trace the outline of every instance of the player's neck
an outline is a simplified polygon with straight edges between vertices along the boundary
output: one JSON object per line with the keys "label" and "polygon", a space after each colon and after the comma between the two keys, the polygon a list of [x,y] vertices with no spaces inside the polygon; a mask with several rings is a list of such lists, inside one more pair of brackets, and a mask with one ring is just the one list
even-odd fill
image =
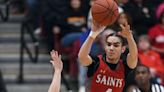
{"label": "player's neck", "polygon": [[119,60],[120,59],[111,59],[107,57],[106,58],[106,62],[113,64],[117,64]]}

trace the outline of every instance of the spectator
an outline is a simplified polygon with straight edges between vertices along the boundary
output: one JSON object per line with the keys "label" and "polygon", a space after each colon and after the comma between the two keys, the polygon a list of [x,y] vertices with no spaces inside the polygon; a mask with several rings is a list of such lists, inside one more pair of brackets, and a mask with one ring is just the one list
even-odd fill
{"label": "spectator", "polygon": [[158,8],[157,6],[156,15],[157,19],[159,19],[161,15],[161,14],[164,10],[164,1],[160,4],[159,4]]}
{"label": "spectator", "polygon": [[136,69],[135,70],[135,80],[136,84],[129,86],[126,92],[164,92],[164,87],[161,85],[152,83],[151,80],[151,76],[149,68],[143,65],[138,65]]}
{"label": "spectator", "polygon": [[65,24],[64,22],[65,27],[62,28],[61,33],[62,36],[61,41],[61,47],[64,48],[68,49],[69,47],[69,51],[65,52],[62,53],[65,54],[68,58],[66,60],[68,64],[66,65],[69,67],[68,72],[69,70],[69,75],[72,77],[69,77],[73,80],[76,80],[77,78],[77,70],[78,72],[77,65],[77,55],[79,48],[79,44],[78,40],[82,32],[82,31],[86,30],[86,14],[83,9],[82,4],[82,0],[69,0],[69,5],[66,16],[64,20]]}
{"label": "spectator", "polygon": [[25,9],[24,5],[25,7],[25,1],[23,0],[10,0],[12,4],[11,5],[12,9],[11,7],[12,10],[10,11],[14,14],[19,14],[24,13],[24,7]]}
{"label": "spectator", "polygon": [[[154,78],[156,82],[162,84],[164,77],[164,70],[163,68],[164,66],[160,57],[159,53],[155,52],[156,51],[151,50],[151,46],[149,38],[147,35],[141,35],[139,38],[138,44],[139,54],[139,59],[140,63],[150,68],[150,72],[153,78]],[[158,81],[158,76],[159,78],[160,81]]]}
{"label": "spectator", "polygon": [[64,29],[66,30],[65,33],[80,32],[84,31],[86,28],[86,21],[87,15],[83,7],[82,6],[82,0],[70,0],[69,4],[68,13],[66,15],[66,23],[67,27]]}
{"label": "spectator", "polygon": [[[68,0],[60,0],[60,3],[59,0],[43,0],[42,3],[42,12],[43,28],[43,32],[46,38],[46,41],[48,46],[48,50],[51,51],[53,48],[54,50],[54,44],[55,46],[54,41],[55,43],[54,39],[55,39],[54,35],[60,35],[61,33],[62,28],[66,25],[62,25],[65,24],[64,17],[65,19],[65,13],[67,12],[68,4]],[[59,29],[57,32],[54,30]]]}
{"label": "spectator", "polygon": [[160,21],[156,24],[156,25],[150,28],[148,34],[150,38],[150,41],[152,45],[152,48],[151,49],[159,53],[160,53],[163,63],[164,63],[164,10],[163,8],[163,13],[162,11],[158,20]]}
{"label": "spectator", "polygon": [[[41,18],[41,9],[42,11],[41,6],[42,3],[37,0],[26,0],[25,5],[26,3],[26,9],[25,20],[28,21],[33,24],[35,30],[36,29],[40,26],[41,19],[40,21]],[[39,9],[40,11],[38,11]]]}
{"label": "spectator", "polygon": [[[156,10],[152,9],[151,5],[150,7],[148,2],[145,1],[147,0],[133,0],[129,3],[127,4],[126,5],[124,8],[125,11],[129,13],[132,19],[132,21],[134,25],[134,27],[133,27],[136,32],[136,33],[138,36],[142,34],[146,34],[148,29],[156,23],[155,11]],[[135,10],[135,14],[134,12]]]}
{"label": "spectator", "polygon": [[68,46],[76,40],[77,40],[83,31],[85,31],[87,26],[86,27],[87,22],[86,24],[86,18],[87,16],[82,6],[82,0],[70,0],[69,5],[68,11],[67,11],[68,13],[66,15],[65,22],[66,28],[65,26],[62,32],[63,37],[61,41],[62,45],[62,46],[66,47]]}

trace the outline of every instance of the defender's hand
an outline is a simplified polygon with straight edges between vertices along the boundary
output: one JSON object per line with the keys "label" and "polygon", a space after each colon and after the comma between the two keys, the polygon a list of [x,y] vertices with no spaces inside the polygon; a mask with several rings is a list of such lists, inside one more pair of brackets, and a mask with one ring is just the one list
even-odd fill
{"label": "defender's hand", "polygon": [[56,71],[60,71],[61,72],[63,68],[63,64],[61,59],[61,55],[58,55],[58,52],[53,50],[50,52],[52,60],[50,61],[52,64],[55,70]]}

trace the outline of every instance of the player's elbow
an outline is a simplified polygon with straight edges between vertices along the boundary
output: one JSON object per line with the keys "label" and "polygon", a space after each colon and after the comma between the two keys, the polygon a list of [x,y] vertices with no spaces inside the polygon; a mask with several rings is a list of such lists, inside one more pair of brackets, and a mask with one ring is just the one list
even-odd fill
{"label": "player's elbow", "polygon": [[129,68],[134,69],[136,68],[138,60],[136,59],[137,60],[133,60],[133,62],[131,62],[128,64]]}
{"label": "player's elbow", "polygon": [[81,65],[85,65],[85,61],[84,63],[85,59],[85,56],[81,54],[78,54],[78,59]]}
{"label": "player's elbow", "polygon": [[84,60],[87,56],[87,55],[81,52],[79,52],[78,55],[78,59],[80,60]]}
{"label": "player's elbow", "polygon": [[89,63],[87,59],[88,59],[87,56],[83,55],[78,55],[78,59],[79,63],[83,66],[88,66]]}
{"label": "player's elbow", "polygon": [[129,67],[129,68],[133,69],[136,68],[138,61],[138,56],[134,56],[128,55],[127,62],[127,63]]}
{"label": "player's elbow", "polygon": [[80,60],[84,58],[84,54],[83,56],[79,51],[78,56],[79,61]]}

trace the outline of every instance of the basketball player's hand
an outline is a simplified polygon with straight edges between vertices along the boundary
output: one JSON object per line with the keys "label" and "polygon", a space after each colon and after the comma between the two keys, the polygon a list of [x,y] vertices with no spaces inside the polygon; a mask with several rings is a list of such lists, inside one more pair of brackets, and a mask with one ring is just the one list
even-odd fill
{"label": "basketball player's hand", "polygon": [[91,32],[90,32],[89,36],[95,39],[97,36],[98,35],[104,30],[106,26],[103,26],[97,23],[93,20],[91,28]]}
{"label": "basketball player's hand", "polygon": [[117,33],[120,35],[126,38],[133,37],[132,32],[130,29],[130,26],[126,21],[125,24],[120,24],[120,26],[122,30],[119,32]]}
{"label": "basketball player's hand", "polygon": [[61,55],[59,55],[57,51],[52,50],[50,53],[51,55],[52,60],[50,61],[52,64],[55,70],[56,71],[57,71],[61,72],[63,68],[63,64],[61,59]]}

